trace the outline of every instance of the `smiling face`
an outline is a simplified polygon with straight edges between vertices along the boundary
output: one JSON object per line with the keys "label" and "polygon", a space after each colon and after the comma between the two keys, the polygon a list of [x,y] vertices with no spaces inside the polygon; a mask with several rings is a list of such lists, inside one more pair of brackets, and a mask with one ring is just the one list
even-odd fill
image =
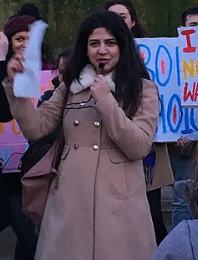
{"label": "smiling face", "polygon": [[13,52],[17,53],[20,52],[24,52],[25,49],[27,45],[27,42],[29,38],[29,32],[25,31],[21,31],[23,32],[19,32],[13,35],[11,39]]}
{"label": "smiling face", "polygon": [[198,26],[198,14],[194,14],[196,15],[187,15],[185,25],[187,27],[194,26]]}
{"label": "smiling face", "polygon": [[120,4],[117,4],[110,6],[108,10],[109,11],[115,12],[116,13],[124,19],[126,24],[127,24],[127,25],[130,30],[133,26],[134,28],[135,22],[135,21],[131,19],[131,17],[129,11],[124,5]]}
{"label": "smiling face", "polygon": [[[94,29],[92,33],[89,37],[88,39],[87,50],[90,62],[91,62],[95,69],[97,74],[103,73],[101,74],[105,75],[111,71],[115,68],[119,60],[120,54],[119,46],[118,45],[116,39],[113,35],[109,34],[105,28],[101,27],[100,28]],[[101,71],[98,67],[101,62],[105,65],[101,73]]]}

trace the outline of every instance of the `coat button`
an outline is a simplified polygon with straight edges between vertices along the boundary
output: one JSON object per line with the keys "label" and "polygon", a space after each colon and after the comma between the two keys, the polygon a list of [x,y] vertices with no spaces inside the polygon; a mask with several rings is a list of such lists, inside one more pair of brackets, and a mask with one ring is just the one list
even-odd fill
{"label": "coat button", "polygon": [[79,104],[81,106],[85,106],[86,103],[82,101],[80,101]]}
{"label": "coat button", "polygon": [[98,145],[93,145],[93,150],[96,151],[100,148],[99,147]]}
{"label": "coat button", "polygon": [[96,121],[95,120],[94,125],[95,127],[99,127],[100,126],[100,122]]}
{"label": "coat button", "polygon": [[79,125],[79,121],[78,120],[74,120],[74,126],[78,126]]}
{"label": "coat button", "polygon": [[78,148],[78,144],[74,144],[74,149],[76,150]]}

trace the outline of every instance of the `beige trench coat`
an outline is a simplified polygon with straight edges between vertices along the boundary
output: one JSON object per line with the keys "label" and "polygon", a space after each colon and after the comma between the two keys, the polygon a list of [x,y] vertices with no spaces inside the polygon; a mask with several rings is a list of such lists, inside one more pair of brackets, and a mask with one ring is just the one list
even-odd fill
{"label": "beige trench coat", "polygon": [[[65,140],[65,145],[58,170],[58,176],[53,180],[41,228],[35,260],[149,260],[156,247],[154,231],[146,195],[145,180],[142,165],[142,159],[149,151],[154,137],[158,114],[158,99],[155,85],[151,81],[143,80],[143,92],[142,103],[133,120],[127,118],[111,93],[98,103],[94,105],[92,100],[81,109],[66,109],[64,114],[63,125]],[[64,102],[65,87],[63,85],[56,89],[52,98],[35,111],[30,100],[13,98],[11,87],[7,82],[6,89],[12,112],[24,134],[26,138],[30,140],[39,138],[51,132],[61,121],[61,113]],[[89,89],[73,96],[69,102],[77,102],[88,99],[90,95]],[[90,105],[94,106],[84,108]]]}

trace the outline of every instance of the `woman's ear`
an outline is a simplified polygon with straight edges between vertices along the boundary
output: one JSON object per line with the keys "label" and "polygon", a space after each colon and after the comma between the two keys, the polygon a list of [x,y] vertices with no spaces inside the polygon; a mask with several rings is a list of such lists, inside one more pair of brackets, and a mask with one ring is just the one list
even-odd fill
{"label": "woman's ear", "polygon": [[133,28],[135,26],[136,22],[135,20],[132,20],[131,24],[131,28]]}

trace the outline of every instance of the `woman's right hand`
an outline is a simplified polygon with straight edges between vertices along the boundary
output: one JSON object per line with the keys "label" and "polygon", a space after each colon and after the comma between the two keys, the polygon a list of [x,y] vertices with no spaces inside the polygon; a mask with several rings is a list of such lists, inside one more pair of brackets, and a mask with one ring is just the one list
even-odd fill
{"label": "woman's right hand", "polygon": [[7,37],[4,33],[0,31],[0,61],[4,61],[6,60],[6,56],[8,51],[8,45],[9,45]]}
{"label": "woman's right hand", "polygon": [[7,67],[7,74],[10,81],[13,82],[15,74],[18,73],[22,72],[23,70],[23,66],[22,61],[23,63],[25,59],[24,58],[20,53],[16,53],[18,54],[14,54],[12,58],[9,61]]}

